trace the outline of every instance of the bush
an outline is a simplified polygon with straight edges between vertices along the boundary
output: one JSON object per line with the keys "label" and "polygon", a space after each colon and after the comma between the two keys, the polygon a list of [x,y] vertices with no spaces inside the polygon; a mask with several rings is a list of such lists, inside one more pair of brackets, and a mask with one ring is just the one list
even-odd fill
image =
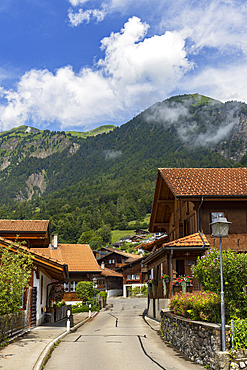
{"label": "bush", "polygon": [[95,293],[95,296],[99,293],[98,290],[94,289],[93,286],[93,282],[85,281],[81,281],[77,284],[76,289],[76,291],[78,298],[84,301],[89,301],[94,295]]}
{"label": "bush", "polygon": [[180,315],[186,318],[193,320],[197,320],[218,323],[220,318],[220,298],[217,294],[212,292],[208,292],[184,293],[180,292],[171,299],[169,306],[170,310],[175,314]]}
{"label": "bush", "polygon": [[104,299],[108,298],[107,297],[107,292],[103,291],[98,293],[100,294],[99,295]]}
{"label": "bush", "polygon": [[31,275],[32,275],[32,270],[34,267],[32,259],[31,253],[20,248],[21,245],[18,243],[11,243],[10,247],[6,250],[4,247],[0,247],[1,260],[0,263],[0,315],[8,314],[10,313],[19,312],[22,305],[22,298],[24,289],[28,288]]}
{"label": "bush", "polygon": [[234,325],[233,342],[234,350],[245,349],[247,349],[247,320],[239,320],[240,319],[232,321]]}
{"label": "bush", "polygon": [[[230,250],[222,252],[223,262],[224,292],[225,298],[226,314],[231,318],[235,318],[237,317],[241,319],[247,317],[247,296],[243,289],[247,284],[247,254],[243,253],[237,253]],[[197,263],[193,268],[193,275],[202,285],[205,291],[211,291],[220,294],[220,252],[216,249],[211,248],[204,255],[198,258]]]}
{"label": "bush", "polygon": [[[89,305],[88,301],[87,304],[84,304],[81,302],[78,303],[72,306],[72,314],[75,313],[85,312],[89,312]],[[91,310],[92,312],[99,311],[99,305],[97,304],[95,305],[91,304]]]}

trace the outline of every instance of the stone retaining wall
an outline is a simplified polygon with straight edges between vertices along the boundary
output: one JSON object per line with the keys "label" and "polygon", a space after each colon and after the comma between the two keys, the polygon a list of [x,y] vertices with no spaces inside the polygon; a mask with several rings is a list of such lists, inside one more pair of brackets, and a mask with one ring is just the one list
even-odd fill
{"label": "stone retaining wall", "polygon": [[[200,322],[189,320],[171,313],[170,311],[162,310],[161,313],[161,332],[165,339],[186,355],[193,361],[216,370],[221,369],[225,370],[230,368],[230,358],[229,353],[221,353],[221,326],[217,324],[213,324],[205,322]],[[228,351],[230,348],[230,327],[226,325],[226,345]]]}

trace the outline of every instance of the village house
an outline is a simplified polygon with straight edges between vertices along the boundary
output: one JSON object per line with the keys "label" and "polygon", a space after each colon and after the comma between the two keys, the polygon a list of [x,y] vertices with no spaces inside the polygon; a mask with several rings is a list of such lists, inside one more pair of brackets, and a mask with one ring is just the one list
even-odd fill
{"label": "village house", "polygon": [[99,274],[101,274],[101,270],[97,262],[89,245],[87,244],[64,244],[58,243],[58,236],[54,234],[52,244],[50,244],[48,248],[33,248],[32,250],[40,253],[64,263],[68,266],[69,275],[69,279],[64,283],[65,292],[63,300],[68,303],[78,301],[78,298],[76,292],[76,286],[79,281],[91,281]]}
{"label": "village house", "polygon": [[139,256],[139,258],[129,258],[126,262],[125,264],[118,268],[117,269],[117,270],[122,272],[123,276],[123,297],[130,297],[131,295],[132,288],[138,288],[140,289],[146,285],[148,281],[148,272],[142,265],[142,261],[145,257]]}
{"label": "village house", "polygon": [[101,271],[100,275],[96,275],[97,281],[97,290],[102,291],[106,291],[107,293],[107,297],[109,298],[113,296],[122,295],[123,291],[123,275],[121,272],[117,272],[107,268],[104,266],[104,262],[102,262],[100,267]]}
{"label": "village house", "polygon": [[[192,279],[191,266],[196,263],[197,257],[202,255],[209,246],[219,248],[219,239],[212,237],[210,223],[219,216],[224,217],[231,223],[228,237],[223,240],[223,249],[230,248],[239,252],[247,252],[246,238],[247,234],[247,168],[164,168],[158,170],[149,228],[150,232],[164,232],[168,235],[164,243],[156,242],[146,247],[152,252],[143,262],[147,269],[150,278],[154,283],[149,295],[149,314],[153,317],[159,318],[160,309],[166,308],[171,296],[181,289],[172,285],[175,278],[179,276],[189,275],[191,282],[188,287],[189,291],[195,291],[200,289],[199,284]],[[169,276],[169,283],[164,287],[162,277],[165,274]]]}
{"label": "village house", "polygon": [[103,248],[99,251],[96,251],[96,257],[97,255],[97,254],[102,253],[98,258],[97,256],[97,261],[101,266],[102,262],[104,262],[104,266],[114,271],[119,267],[123,266],[129,258],[139,259],[140,255],[124,252],[120,250],[113,248]]}

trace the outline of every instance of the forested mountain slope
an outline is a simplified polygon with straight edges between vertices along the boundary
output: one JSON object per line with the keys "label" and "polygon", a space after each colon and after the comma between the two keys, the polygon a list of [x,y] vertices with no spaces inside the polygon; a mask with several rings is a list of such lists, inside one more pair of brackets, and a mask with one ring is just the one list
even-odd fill
{"label": "forested mountain slope", "polygon": [[0,134],[0,218],[50,219],[52,231],[59,233],[60,241],[76,243],[83,231],[96,230],[107,224],[112,228],[125,228],[129,220],[143,218],[151,209],[154,187],[158,167],[224,167],[245,165],[247,149],[247,105],[239,102],[228,102],[224,104],[209,98],[196,94],[173,97],[151,107],[120,127],[110,127],[102,128],[92,136],[73,133],[42,131],[24,126]]}

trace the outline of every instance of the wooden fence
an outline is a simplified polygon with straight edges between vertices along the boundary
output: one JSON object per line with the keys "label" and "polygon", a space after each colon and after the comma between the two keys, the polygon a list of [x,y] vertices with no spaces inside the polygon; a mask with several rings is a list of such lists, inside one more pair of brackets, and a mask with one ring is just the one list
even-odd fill
{"label": "wooden fence", "polygon": [[19,312],[13,313],[0,316],[0,343],[1,343],[10,338],[21,333],[22,333],[25,328],[25,321],[26,311],[21,311]]}

